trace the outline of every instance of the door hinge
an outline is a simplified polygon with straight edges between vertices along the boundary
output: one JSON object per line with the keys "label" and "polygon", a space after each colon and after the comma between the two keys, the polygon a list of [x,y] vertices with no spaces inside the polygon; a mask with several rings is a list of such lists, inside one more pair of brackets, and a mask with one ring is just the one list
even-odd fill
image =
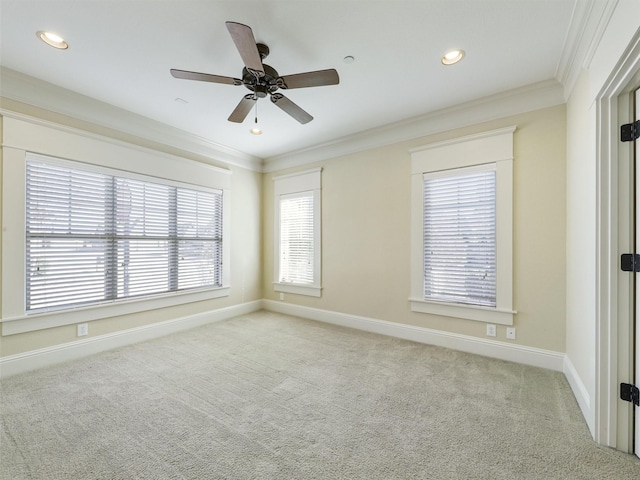
{"label": "door hinge", "polygon": [[634,141],[640,137],[640,120],[628,124],[622,125],[620,129],[621,131],[621,142],[627,142]]}
{"label": "door hinge", "polygon": [[620,398],[625,401],[630,402],[637,406],[640,406],[640,389],[634,385],[631,384],[621,383],[620,388]]}
{"label": "door hinge", "polygon": [[640,272],[640,254],[633,254],[627,253],[629,254],[621,254],[621,270],[627,272]]}

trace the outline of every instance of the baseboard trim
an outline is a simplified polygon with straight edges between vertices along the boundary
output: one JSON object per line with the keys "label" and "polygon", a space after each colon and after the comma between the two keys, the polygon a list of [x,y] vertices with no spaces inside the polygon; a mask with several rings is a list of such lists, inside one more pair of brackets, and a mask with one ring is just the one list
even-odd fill
{"label": "baseboard trim", "polygon": [[188,316],[89,338],[0,358],[0,378],[6,378],[13,375],[88,356],[93,354],[171,334],[253,312],[262,309],[262,300],[257,300],[232,306]]}
{"label": "baseboard trim", "polygon": [[271,311],[375,333],[386,335],[426,344],[434,345],[494,358],[563,372],[565,353],[511,344],[464,335],[359,316],[284,303],[265,299],[262,303],[263,309]]}
{"label": "baseboard trim", "polygon": [[571,360],[569,356],[565,355],[563,372],[570,386],[585,420],[593,437],[594,434],[594,416],[591,407],[591,398],[589,393],[581,378]]}
{"label": "baseboard trim", "polygon": [[589,395],[571,362],[563,353],[496,341],[360,316],[267,300],[258,300],[233,306],[112,333],[0,358],[0,379],[28,371],[84,357],[101,352],[224,320],[263,309],[271,311],[422,343],[444,347],[485,356],[563,372],[568,380],[585,417],[590,419],[590,404]]}

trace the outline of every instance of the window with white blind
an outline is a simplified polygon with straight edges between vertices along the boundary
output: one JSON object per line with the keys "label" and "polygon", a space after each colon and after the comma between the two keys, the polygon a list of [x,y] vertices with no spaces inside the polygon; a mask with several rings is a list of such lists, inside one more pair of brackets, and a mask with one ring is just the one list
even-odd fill
{"label": "window with white blind", "polygon": [[26,312],[36,312],[67,308],[222,285],[222,191],[193,187],[105,169],[86,169],[70,162],[49,162],[39,159],[26,161]]}
{"label": "window with white blind", "polygon": [[511,325],[515,312],[512,305],[513,199],[513,134],[515,126],[421,147],[412,151],[412,160],[411,309],[417,312]]}
{"label": "window with white blind", "polygon": [[277,291],[316,296],[320,296],[320,179],[321,169],[298,173],[274,178],[274,207],[275,257],[274,288]]}
{"label": "window with white blind", "polygon": [[495,307],[496,303],[496,201],[495,164],[479,167],[471,167],[424,175],[424,299],[457,303]]}
{"label": "window with white blind", "polygon": [[313,191],[280,196],[280,265],[279,282],[284,283],[314,284],[314,200]]}

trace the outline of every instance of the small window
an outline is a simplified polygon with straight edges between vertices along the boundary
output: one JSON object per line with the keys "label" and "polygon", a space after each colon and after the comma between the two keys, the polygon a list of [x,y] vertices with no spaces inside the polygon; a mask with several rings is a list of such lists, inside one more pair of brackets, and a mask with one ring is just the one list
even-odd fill
{"label": "small window", "polygon": [[314,284],[314,278],[314,236],[314,197],[312,191],[298,194],[282,195],[280,199],[280,266],[279,279],[280,283]]}
{"label": "small window", "polygon": [[512,308],[513,194],[513,134],[515,127],[498,130],[422,147],[412,151],[412,173],[411,310],[417,312],[511,325],[515,312]]}
{"label": "small window", "polygon": [[91,170],[70,162],[28,160],[26,164],[26,311],[34,313],[207,287],[220,287],[222,283],[222,191],[188,188],[173,183],[126,175],[121,172],[104,169]]}
{"label": "small window", "polygon": [[320,281],[320,250],[320,178],[321,170],[318,169],[274,178],[274,193],[275,197],[274,208],[275,255],[274,290],[279,291],[320,297],[321,288]]}

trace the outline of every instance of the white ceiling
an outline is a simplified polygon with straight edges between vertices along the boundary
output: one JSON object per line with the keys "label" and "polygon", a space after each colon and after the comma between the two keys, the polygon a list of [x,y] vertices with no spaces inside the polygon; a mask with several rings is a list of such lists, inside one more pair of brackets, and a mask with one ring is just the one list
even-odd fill
{"label": "white ceiling", "polygon": [[[0,0],[0,65],[135,113],[244,153],[266,159],[515,88],[560,77],[574,15],[578,0],[392,0],[200,1]],[[340,77],[340,85],[281,91],[315,118],[302,126],[266,99],[258,101],[258,117],[265,134],[256,137],[249,134],[253,113],[240,125],[226,120],[247,90],[243,87],[174,79],[169,73],[170,67],[240,78],[243,63],[226,28],[227,19],[252,26],[256,41],[266,43],[272,52],[265,61],[283,75],[335,67]],[[67,51],[57,51],[36,39],[37,30],[51,30],[63,36],[71,44]],[[439,59],[450,48],[464,48],[466,58],[455,66],[443,66]],[[356,62],[347,65],[342,59],[350,54]]]}

